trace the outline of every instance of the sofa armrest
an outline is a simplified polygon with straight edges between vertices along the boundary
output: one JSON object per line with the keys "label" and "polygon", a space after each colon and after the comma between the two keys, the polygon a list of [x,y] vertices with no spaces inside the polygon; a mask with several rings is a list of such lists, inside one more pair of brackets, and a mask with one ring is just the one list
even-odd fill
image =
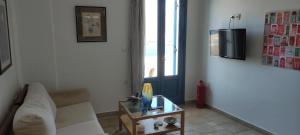
{"label": "sofa armrest", "polygon": [[56,92],[50,92],[49,94],[52,99],[56,105],[58,107],[62,107],[66,106],[80,103],[89,101],[89,92],[85,89],[77,89],[73,90],[64,90]]}

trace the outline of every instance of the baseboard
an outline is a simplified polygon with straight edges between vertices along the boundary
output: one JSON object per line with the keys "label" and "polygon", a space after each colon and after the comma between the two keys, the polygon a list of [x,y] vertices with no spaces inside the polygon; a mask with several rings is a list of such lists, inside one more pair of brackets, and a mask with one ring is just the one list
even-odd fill
{"label": "baseboard", "polygon": [[185,101],[185,104],[192,104],[196,103],[196,100],[189,100]]}
{"label": "baseboard", "polygon": [[266,130],[256,126],[252,124],[238,118],[234,116],[219,109],[211,106],[210,105],[206,105],[207,107],[208,108],[214,111],[222,114],[228,118],[238,122],[257,131],[263,134],[268,135],[273,135],[272,133]]}

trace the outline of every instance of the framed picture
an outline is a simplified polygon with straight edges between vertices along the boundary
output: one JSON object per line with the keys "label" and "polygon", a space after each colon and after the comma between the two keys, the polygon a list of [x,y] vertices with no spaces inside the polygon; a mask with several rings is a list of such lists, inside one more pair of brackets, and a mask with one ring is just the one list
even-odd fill
{"label": "framed picture", "polygon": [[300,10],[295,10],[291,11],[273,11],[265,14],[265,27],[263,48],[262,60],[264,65],[271,65],[275,67],[290,69],[299,70],[300,72],[300,14]]}
{"label": "framed picture", "polygon": [[106,15],[106,8],[104,7],[99,7],[81,6],[77,6],[75,7],[76,19],[77,41],[78,42],[107,42],[107,34]]}
{"label": "framed picture", "polygon": [[8,25],[7,13],[6,2],[5,0],[0,0],[0,74],[2,74],[12,65],[11,52],[10,45],[10,41]]}

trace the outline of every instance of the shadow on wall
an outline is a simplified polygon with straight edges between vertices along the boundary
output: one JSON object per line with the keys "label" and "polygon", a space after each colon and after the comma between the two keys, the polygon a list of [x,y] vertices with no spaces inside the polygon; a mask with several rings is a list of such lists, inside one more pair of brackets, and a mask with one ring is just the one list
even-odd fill
{"label": "shadow on wall", "polygon": [[[259,32],[254,32],[256,31],[250,28],[246,27],[247,31],[246,42],[246,62],[253,63],[251,64],[256,64],[260,65],[261,63],[262,52],[263,38],[263,33]],[[258,37],[260,38],[257,38]]]}
{"label": "shadow on wall", "polygon": [[208,105],[212,105],[213,100],[213,96],[211,95],[213,95],[212,92],[211,87],[210,89],[210,84],[207,82],[205,83],[206,87],[206,104]]}

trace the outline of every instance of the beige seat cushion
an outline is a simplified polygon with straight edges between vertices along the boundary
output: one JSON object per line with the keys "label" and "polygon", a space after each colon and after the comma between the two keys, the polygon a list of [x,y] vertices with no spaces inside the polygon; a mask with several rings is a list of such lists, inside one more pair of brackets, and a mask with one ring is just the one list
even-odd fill
{"label": "beige seat cushion", "polygon": [[[60,108],[57,109],[56,126],[57,129],[59,129],[67,127],[81,123],[92,121],[98,121],[93,108],[90,102],[83,102],[83,103],[67,106]],[[99,127],[98,127],[101,132],[103,132],[103,130],[100,125]]]}
{"label": "beige seat cushion", "polygon": [[75,89],[71,90],[64,90],[52,92],[48,93],[50,94],[50,96],[58,108],[61,107],[67,106],[84,102],[88,102],[89,100],[89,92],[85,89]]}
{"label": "beige seat cushion", "polygon": [[106,135],[103,131],[101,127],[98,122],[98,121],[93,120],[93,121],[84,122],[73,125],[59,129],[57,131],[57,135]]}

